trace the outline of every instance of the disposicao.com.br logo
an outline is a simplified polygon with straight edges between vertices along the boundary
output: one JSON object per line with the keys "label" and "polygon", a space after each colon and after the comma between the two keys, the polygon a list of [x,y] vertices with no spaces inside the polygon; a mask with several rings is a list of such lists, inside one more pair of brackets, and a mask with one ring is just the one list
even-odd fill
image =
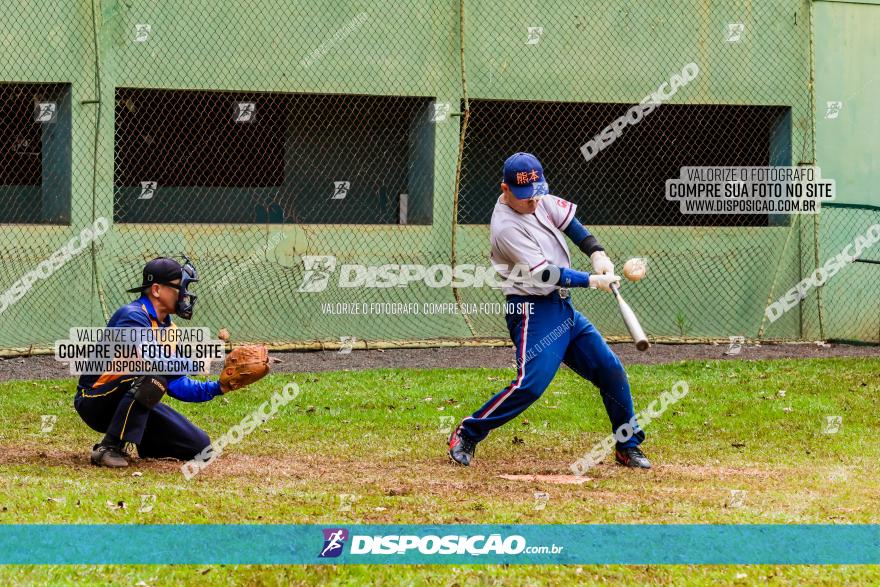
{"label": "disposicao.com.br logo", "polygon": [[330,529],[323,529],[324,540],[322,549],[318,556],[320,558],[332,558],[337,557],[342,554],[345,542],[349,535],[348,530],[340,528],[332,528]]}
{"label": "disposicao.com.br logo", "polygon": [[[564,547],[555,545],[528,546],[525,538],[520,535],[503,536],[496,533],[487,535],[416,535],[351,535],[348,553],[352,555],[404,555],[409,553],[427,555],[469,555],[473,556],[492,555],[548,554],[560,554]],[[349,537],[347,529],[324,529],[324,547],[319,557],[337,557],[343,550],[345,541]]]}
{"label": "disposicao.com.br logo", "polygon": [[[510,266],[500,264],[488,266],[469,264],[459,264],[455,266],[444,264],[425,265],[413,264],[396,264],[374,265],[350,264],[338,265],[335,256],[303,256],[303,279],[297,291],[303,293],[316,293],[325,291],[331,284],[331,278],[336,274],[335,288],[383,288],[406,287],[413,283],[419,283],[430,288],[475,288],[490,287],[496,289],[517,284],[540,285],[546,283],[555,283],[558,279],[558,267],[549,266],[547,275],[541,277],[533,275],[527,263]],[[499,275],[506,275],[502,280]]]}

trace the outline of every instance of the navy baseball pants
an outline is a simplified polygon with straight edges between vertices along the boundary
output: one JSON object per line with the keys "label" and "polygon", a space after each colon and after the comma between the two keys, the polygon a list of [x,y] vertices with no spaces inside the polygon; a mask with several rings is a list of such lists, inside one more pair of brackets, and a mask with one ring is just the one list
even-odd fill
{"label": "navy baseball pants", "polygon": [[137,446],[138,455],[143,458],[157,458],[168,457],[189,461],[210,444],[209,436],[181,414],[161,402],[149,409],[135,400],[130,390],[133,379],[108,384],[95,390],[78,389],[74,401],[74,407],[84,422],[97,432],[109,433]]}
{"label": "navy baseball pants", "polygon": [[[592,323],[573,307],[570,297],[562,298],[557,291],[547,296],[507,296],[507,307],[513,310],[506,313],[507,326],[516,349],[517,363],[517,376],[512,382],[461,423],[461,434],[477,442],[483,440],[491,431],[519,415],[541,396],[563,363],[598,388],[611,424],[612,433],[634,416],[634,408],[627,376],[621,363]],[[636,446],[644,440],[646,434],[636,425],[634,435],[625,442],[616,444],[618,448]]]}

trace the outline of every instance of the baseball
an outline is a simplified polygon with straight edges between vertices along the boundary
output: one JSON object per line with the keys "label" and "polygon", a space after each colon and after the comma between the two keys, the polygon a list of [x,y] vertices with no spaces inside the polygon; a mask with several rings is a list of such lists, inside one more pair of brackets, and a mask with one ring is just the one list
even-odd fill
{"label": "baseball", "polygon": [[631,258],[624,263],[623,273],[626,278],[631,281],[639,281],[646,275],[647,267],[645,259],[641,258]]}

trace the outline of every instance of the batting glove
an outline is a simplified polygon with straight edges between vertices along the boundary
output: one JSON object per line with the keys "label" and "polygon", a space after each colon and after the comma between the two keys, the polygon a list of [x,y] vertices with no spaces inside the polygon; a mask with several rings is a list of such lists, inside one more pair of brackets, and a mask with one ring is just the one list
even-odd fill
{"label": "batting glove", "polygon": [[610,259],[604,251],[595,251],[590,257],[593,269],[595,274],[608,275],[614,275],[614,265]]}
{"label": "batting glove", "polygon": [[611,285],[620,282],[620,277],[614,274],[604,275],[591,274],[589,280],[589,284],[592,289],[600,289],[604,291],[611,292]]}

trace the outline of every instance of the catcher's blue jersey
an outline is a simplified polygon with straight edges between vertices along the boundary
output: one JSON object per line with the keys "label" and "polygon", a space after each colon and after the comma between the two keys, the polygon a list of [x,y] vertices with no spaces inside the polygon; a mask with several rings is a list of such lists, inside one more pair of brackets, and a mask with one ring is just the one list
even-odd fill
{"label": "catcher's blue jersey", "polygon": [[[169,315],[162,323],[158,320],[154,307],[147,296],[142,296],[117,310],[109,320],[107,326],[115,327],[166,328],[174,327]],[[219,382],[215,381],[201,382],[184,375],[165,375],[168,385],[168,394],[175,399],[190,402],[202,402],[207,401],[221,394]],[[108,389],[119,383],[124,379],[133,379],[133,377],[107,373],[100,375],[81,375],[78,385],[78,390],[88,397],[100,393],[107,393]]]}

